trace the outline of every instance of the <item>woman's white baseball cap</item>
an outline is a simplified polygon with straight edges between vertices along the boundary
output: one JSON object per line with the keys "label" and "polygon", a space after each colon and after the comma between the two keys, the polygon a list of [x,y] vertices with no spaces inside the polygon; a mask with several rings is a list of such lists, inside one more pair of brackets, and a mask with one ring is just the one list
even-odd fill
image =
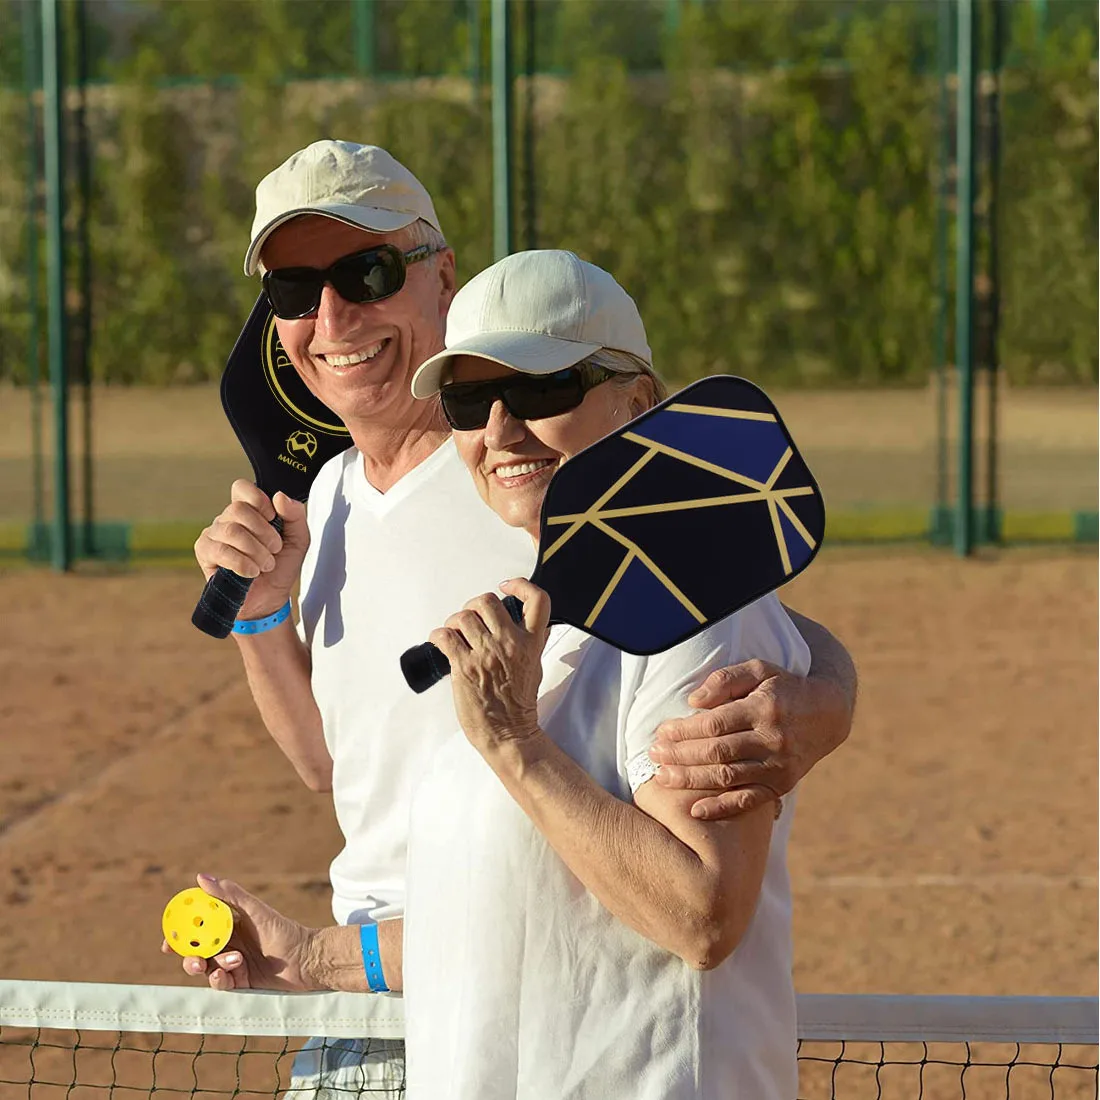
{"label": "woman's white baseball cap", "polygon": [[313,214],[329,217],[374,232],[394,232],[420,219],[441,230],[429,193],[411,171],[380,147],[327,139],[312,144],[295,153],[262,180],[256,190],[256,210],[249,247],[244,260],[244,274],[251,276],[260,268],[259,253],[268,237],[280,226],[298,215]]}
{"label": "woman's white baseball cap", "polygon": [[636,303],[609,273],[566,250],[535,250],[511,254],[475,276],[454,296],[447,318],[445,350],[428,359],[415,373],[412,383],[413,396],[425,399],[438,391],[449,361],[459,355],[476,355],[531,375],[550,373],[576,364],[603,347],[629,352],[651,367],[651,353]]}

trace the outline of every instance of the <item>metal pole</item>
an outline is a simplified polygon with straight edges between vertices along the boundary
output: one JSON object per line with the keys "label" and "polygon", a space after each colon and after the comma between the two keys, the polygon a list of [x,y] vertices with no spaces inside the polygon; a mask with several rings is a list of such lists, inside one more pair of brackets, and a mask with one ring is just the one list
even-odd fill
{"label": "metal pole", "polygon": [[27,206],[26,229],[28,317],[27,372],[30,401],[31,428],[33,519],[35,540],[44,529],[44,483],[40,380],[39,238],[38,225],[39,208],[38,195],[40,165],[37,108],[34,98],[41,84],[38,62],[40,51],[37,31],[38,23],[34,0],[23,0],[23,63],[27,110]]}
{"label": "metal pole", "polygon": [[360,76],[367,77],[374,75],[376,54],[375,43],[375,9],[374,0],[352,0],[353,32],[357,71]]}
{"label": "metal pole", "polygon": [[499,260],[513,251],[512,155],[512,107],[513,77],[511,51],[511,16],[509,0],[491,0],[492,80],[493,177],[494,237],[494,258]]}
{"label": "metal pole", "polygon": [[535,142],[535,79],[536,57],[536,0],[524,0],[525,36],[524,160],[523,181],[525,222],[524,245],[530,250],[537,248]]}
{"label": "metal pole", "polygon": [[481,86],[481,0],[466,0],[469,65],[469,75],[472,85],[476,90]]}
{"label": "metal pole", "polygon": [[937,71],[940,91],[939,106],[939,141],[937,183],[935,195],[936,216],[935,227],[935,285],[938,305],[934,337],[936,396],[936,495],[935,524],[932,534],[936,541],[945,540],[949,490],[948,473],[947,347],[948,287],[947,278],[948,187],[951,148],[950,106],[947,84],[947,75],[950,67],[953,0],[938,0],[937,43]]}
{"label": "metal pole", "polygon": [[986,480],[987,540],[996,543],[1001,541],[999,517],[998,441],[997,418],[998,414],[1000,305],[999,254],[999,225],[1001,96],[1003,48],[1003,0],[992,0],[992,49],[991,66],[993,81],[989,104],[989,193],[988,222],[989,246],[988,256],[989,272],[989,360],[987,364],[988,406]]}
{"label": "metal pole", "polygon": [[664,13],[664,27],[666,35],[671,37],[675,35],[679,28],[681,20],[680,0],[665,0]]}
{"label": "metal pole", "polygon": [[91,350],[92,326],[90,235],[91,211],[91,172],[87,122],[88,74],[87,0],[75,0],[75,47],[79,96],[74,122],[75,128],[80,219],[78,223],[80,311],[75,369],[82,390],[82,504],[83,530],[82,553],[87,556],[95,556],[94,487],[92,448],[93,425],[92,420]]}
{"label": "metal pole", "polygon": [[1038,26],[1039,37],[1039,41],[1042,42],[1045,36],[1048,7],[1047,0],[1032,0],[1032,6],[1036,13]]}
{"label": "metal pole", "polygon": [[956,553],[961,556],[969,556],[974,546],[973,509],[973,281],[974,132],[976,16],[973,0],[958,0],[957,70],[958,75],[956,152],[957,174],[956,190],[957,216],[956,293],[956,362],[959,396],[959,422],[957,508],[954,541]]}
{"label": "metal pole", "polygon": [[51,562],[56,570],[67,570],[71,564],[71,540],[68,466],[67,351],[65,303],[64,180],[61,28],[59,22],[59,0],[41,0],[44,107],[44,123],[49,353],[54,419],[54,510]]}

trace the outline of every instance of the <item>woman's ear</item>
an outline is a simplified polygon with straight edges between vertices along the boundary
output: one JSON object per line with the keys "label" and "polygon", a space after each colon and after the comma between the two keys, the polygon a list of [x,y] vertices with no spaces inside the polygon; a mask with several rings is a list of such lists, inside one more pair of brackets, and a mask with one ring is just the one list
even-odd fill
{"label": "woman's ear", "polygon": [[652,377],[645,373],[639,373],[636,378],[635,383],[631,388],[628,409],[630,419],[634,419],[657,404],[657,394]]}

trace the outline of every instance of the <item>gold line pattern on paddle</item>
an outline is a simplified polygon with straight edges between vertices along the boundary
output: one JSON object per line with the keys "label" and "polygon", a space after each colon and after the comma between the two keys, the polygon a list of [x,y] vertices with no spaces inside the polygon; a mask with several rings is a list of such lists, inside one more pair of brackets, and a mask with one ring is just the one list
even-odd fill
{"label": "gold line pattern on paddle", "polygon": [[[609,525],[608,521],[628,517],[766,501],[776,544],[776,549],[785,575],[789,576],[793,570],[787,538],[781,519],[781,513],[810,550],[816,549],[816,541],[788,503],[790,498],[811,495],[815,492],[811,484],[777,490],[774,485],[794,454],[789,446],[764,482],[633,432],[625,432],[622,438],[644,449],[636,462],[584,512],[550,516],[545,520],[548,526],[566,526],[566,530],[553,541],[541,558],[545,562],[586,525],[591,525],[625,548],[626,553],[585,620],[585,626],[592,628],[632,563],[639,560],[673,597],[701,624],[706,617],[635,542]],[[744,488],[742,492],[687,500],[614,508],[607,505],[658,453],[722,477]],[[669,405],[667,410],[687,414],[775,422],[773,414],[678,404]]]}

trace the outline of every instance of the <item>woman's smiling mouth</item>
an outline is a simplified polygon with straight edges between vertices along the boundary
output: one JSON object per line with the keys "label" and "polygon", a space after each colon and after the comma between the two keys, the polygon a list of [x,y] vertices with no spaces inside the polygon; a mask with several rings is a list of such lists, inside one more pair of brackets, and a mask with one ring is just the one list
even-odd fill
{"label": "woman's smiling mouth", "polygon": [[546,459],[534,460],[517,463],[501,464],[493,468],[492,474],[501,481],[514,482],[526,479],[541,472],[550,466],[554,465],[555,460],[547,458]]}

